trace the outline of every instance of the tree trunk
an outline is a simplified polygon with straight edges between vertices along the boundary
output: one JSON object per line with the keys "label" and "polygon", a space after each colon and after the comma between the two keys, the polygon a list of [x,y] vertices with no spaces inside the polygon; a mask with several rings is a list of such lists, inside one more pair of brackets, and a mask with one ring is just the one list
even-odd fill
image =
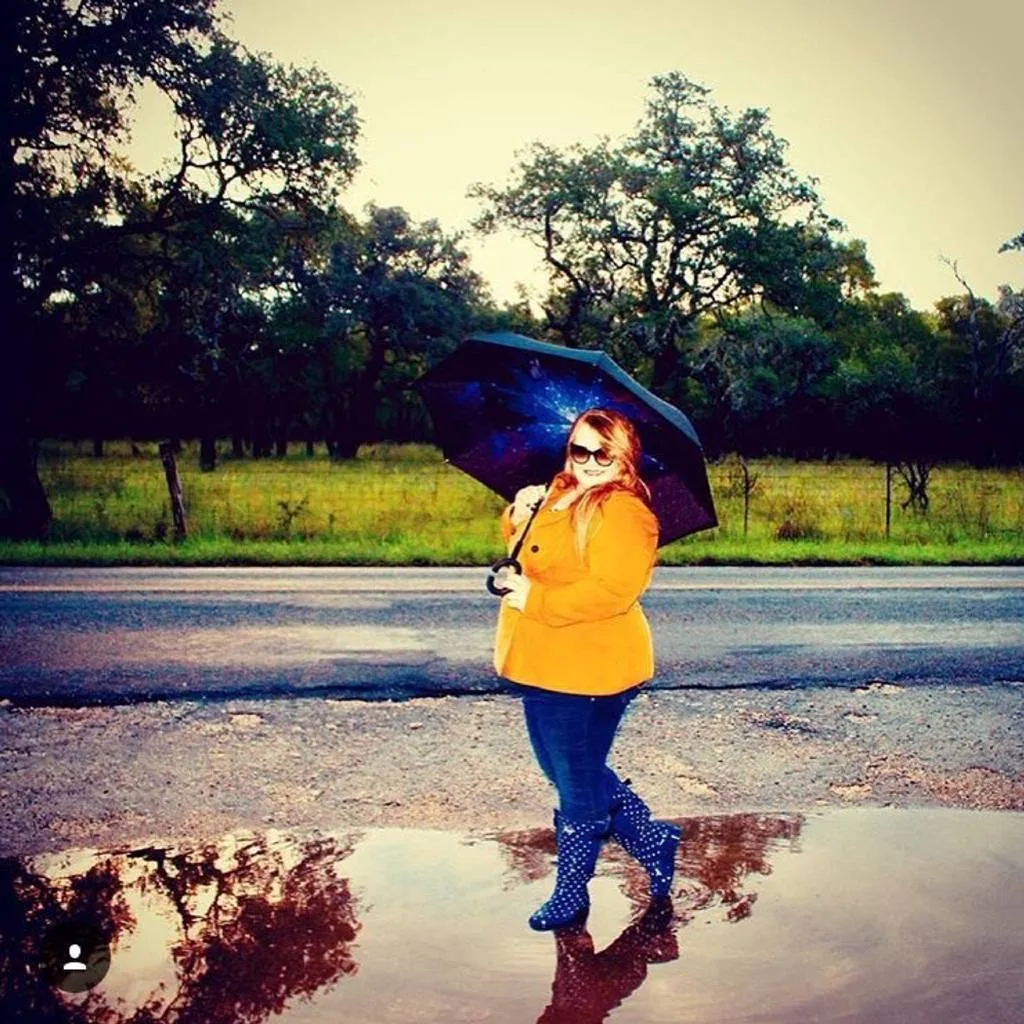
{"label": "tree trunk", "polygon": [[894,465],[907,487],[907,499],[900,505],[904,510],[911,508],[920,515],[927,513],[929,505],[928,487],[931,473],[934,464],[925,459],[908,459],[895,461]]}
{"label": "tree trunk", "polygon": [[9,129],[0,136],[0,315],[4,328],[0,341],[5,373],[0,384],[0,535],[13,540],[40,540],[45,538],[52,520],[52,511],[38,475],[36,435],[31,425],[33,416],[38,410],[33,387],[38,358],[38,347],[28,331],[29,319],[21,305],[21,284],[24,274],[16,254],[15,239],[26,227],[15,222],[15,188],[21,172],[16,163],[16,144],[11,130],[16,68],[19,61],[13,28],[21,14],[11,4],[3,4],[0,25],[0,117]]}
{"label": "tree trunk", "polygon": [[232,436],[232,455],[234,458],[241,459],[245,457],[245,445],[243,437],[237,433]]}
{"label": "tree trunk", "polygon": [[371,358],[353,385],[349,416],[343,421],[345,425],[336,443],[340,453],[337,458],[354,459],[362,442],[371,440],[375,436],[378,394],[376,386],[385,363],[385,341],[375,342],[371,336]]}
{"label": "tree trunk", "polygon": [[200,439],[200,453],[199,462],[201,471],[212,471],[216,469],[217,457],[216,438],[208,434],[203,434]]}
{"label": "tree trunk", "polygon": [[327,407],[324,423],[325,433],[324,439],[330,459],[334,462],[354,457],[358,442],[353,449],[351,442],[352,434],[350,427],[350,418],[343,402],[339,400]]}
{"label": "tree trunk", "polygon": [[335,461],[354,459],[358,451],[361,441],[356,431],[347,429],[339,438],[334,439],[331,445],[331,458]]}
{"label": "tree trunk", "polygon": [[101,438],[93,438],[93,456],[96,458],[102,458],[104,453],[104,440]]}
{"label": "tree trunk", "polygon": [[680,350],[679,343],[681,339],[684,345],[687,339],[691,337],[696,328],[693,321],[688,320],[667,325],[660,333],[659,344],[653,361],[651,390],[656,394],[662,395],[668,393],[670,385],[679,386],[680,381],[672,379],[680,376],[684,378],[689,376],[691,372],[688,362],[689,356]]}
{"label": "tree trunk", "polygon": [[37,462],[37,446],[32,440],[22,435],[13,427],[0,428],[0,535],[10,540],[40,540],[45,538],[52,520],[52,511],[38,475]]}
{"label": "tree trunk", "polygon": [[282,436],[278,436],[275,442],[275,454],[279,457],[284,457],[287,455],[288,443],[287,438]]}
{"label": "tree trunk", "polygon": [[651,390],[656,394],[665,394],[667,387],[678,367],[679,357],[674,345],[670,342],[666,342],[659,350],[653,359]]}

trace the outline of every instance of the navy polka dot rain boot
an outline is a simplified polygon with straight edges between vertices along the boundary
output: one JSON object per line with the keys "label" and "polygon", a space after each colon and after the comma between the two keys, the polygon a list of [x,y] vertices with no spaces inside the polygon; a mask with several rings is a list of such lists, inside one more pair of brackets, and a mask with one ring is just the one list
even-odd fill
{"label": "navy polka dot rain boot", "polygon": [[530,927],[538,931],[558,929],[581,923],[589,912],[589,897],[587,885],[594,872],[602,840],[608,834],[609,818],[586,821],[567,819],[556,811],[554,821],[558,849],[556,883],[554,893],[529,919]]}
{"label": "navy polka dot rain boot", "polygon": [[675,869],[675,859],[683,831],[676,825],[651,818],[650,810],[641,798],[635,794],[628,784],[616,779],[616,785],[611,800],[611,837],[620,843],[626,851],[644,867],[650,877],[650,896],[656,899],[670,895]]}

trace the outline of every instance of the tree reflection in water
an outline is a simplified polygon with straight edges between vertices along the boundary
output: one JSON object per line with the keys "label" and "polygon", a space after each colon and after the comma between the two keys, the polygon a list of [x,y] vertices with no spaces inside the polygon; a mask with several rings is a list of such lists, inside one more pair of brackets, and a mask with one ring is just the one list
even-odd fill
{"label": "tree reflection in water", "polygon": [[54,926],[67,921],[89,923],[110,945],[118,934],[133,929],[135,921],[122,892],[118,867],[112,858],[95,864],[82,874],[72,879],[53,880],[15,859],[1,858],[0,866],[0,1019],[45,1024],[61,1021],[82,1022],[99,1019],[77,1008],[68,1010],[39,967],[44,959],[44,939]]}
{"label": "tree reflection in water", "polygon": [[[585,926],[555,933],[557,959],[551,1000],[537,1024],[598,1024],[644,982],[649,965],[678,959],[677,930],[697,913],[718,903],[726,907],[725,920],[736,923],[750,916],[758,894],[744,891],[743,883],[747,876],[771,874],[770,854],[783,843],[795,851],[804,821],[801,815],[738,814],[714,817],[678,819],[685,832],[677,859],[677,878],[672,900],[649,902],[646,872],[614,844],[605,844],[600,870],[616,877],[632,908],[631,923],[611,945],[598,953]],[[552,829],[502,833],[495,836],[509,865],[509,884],[533,883],[551,872],[556,848]]]}
{"label": "tree reflection in water", "polygon": [[[289,999],[306,998],[358,970],[350,949],[359,929],[348,879],[337,877],[337,864],[352,852],[353,842],[321,837],[303,841],[274,841],[260,835],[180,851],[155,847],[105,854],[102,860],[79,874],[48,873],[35,861],[0,860],[0,918],[4,925],[0,948],[0,1019],[75,1024],[244,1024],[254,1024],[282,1011]],[[114,962],[106,982],[83,997],[65,997],[50,987],[39,968],[43,938],[55,924],[76,919],[96,927],[111,946]],[[118,946],[130,945],[138,923],[131,907],[145,902],[174,930],[171,952],[174,979],[145,995],[140,1004],[110,1003],[105,995],[118,963]]]}
{"label": "tree reflection in water", "polygon": [[[677,917],[702,909],[717,901],[729,907],[727,918],[736,921],[748,915],[757,894],[743,892],[742,883],[748,874],[767,875],[771,873],[769,853],[782,842],[795,850],[804,822],[803,816],[794,814],[735,814],[709,817],[672,819],[684,829],[684,838],[677,857],[677,874],[674,892]],[[553,872],[556,846],[552,828],[493,833],[509,866],[506,887],[540,880]],[[648,904],[648,885],[645,871],[614,842],[605,842],[599,863],[599,871],[614,875],[631,904],[634,920],[644,912]]]}
{"label": "tree reflection in water", "polygon": [[725,917],[732,922],[750,916],[757,894],[743,892],[742,882],[751,874],[766,876],[772,873],[768,853],[784,841],[796,852],[804,818],[798,815],[737,814],[719,817],[683,819],[684,837],[677,862],[680,875],[691,883],[681,894],[684,901],[693,911],[703,909],[718,900],[729,908]]}

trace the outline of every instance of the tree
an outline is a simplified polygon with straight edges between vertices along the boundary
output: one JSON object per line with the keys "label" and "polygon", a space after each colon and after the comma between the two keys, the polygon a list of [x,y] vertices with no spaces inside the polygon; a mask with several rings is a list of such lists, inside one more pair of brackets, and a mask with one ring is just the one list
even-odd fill
{"label": "tree", "polygon": [[[13,538],[43,535],[51,513],[35,469],[34,439],[38,431],[38,395],[45,390],[50,362],[44,325],[47,311],[55,301],[78,301],[84,289],[99,286],[89,273],[124,238],[160,240],[184,223],[215,224],[226,211],[250,213],[329,203],[355,171],[358,122],[350,96],[317,70],[286,68],[246,51],[221,33],[215,0],[171,0],[155,5],[147,0],[9,0],[0,16],[4,44],[2,118],[8,127],[0,167],[0,311],[6,322],[3,361],[19,371],[5,373],[0,411],[0,532]],[[152,83],[170,100],[176,119],[177,156],[161,173],[145,177],[134,172],[120,153],[130,134],[130,113],[142,84]]]}
{"label": "tree", "polygon": [[1024,251],[1024,231],[1023,232],[1001,245],[999,251],[1002,252],[1012,250]]}
{"label": "tree", "polygon": [[782,453],[806,457],[833,454],[835,438],[825,386],[839,359],[835,344],[812,319],[776,313],[769,315],[751,308],[739,314],[723,316],[703,347],[697,376],[716,403],[714,428],[708,434],[722,447],[748,454]]}
{"label": "tree", "polygon": [[[1004,343],[1012,353],[1012,368],[1016,371],[1024,369],[1024,290],[1014,290],[1010,285],[1002,285],[999,290],[998,310],[1006,319],[1006,331]],[[1014,250],[1024,252],[1024,231],[1017,236],[1003,244],[998,251],[1003,252]]]}
{"label": "tree", "polygon": [[[824,214],[812,180],[801,179],[785,162],[786,143],[770,130],[767,112],[751,108],[736,116],[710,102],[709,90],[675,73],[651,79],[652,95],[633,133],[617,146],[606,140],[589,148],[578,144],[564,151],[538,143],[523,157],[507,187],[474,185],[470,193],[486,205],[476,225],[485,232],[506,226],[536,242],[550,273],[551,297],[544,312],[567,344],[588,345],[613,338],[638,361],[649,360],[652,388],[671,392],[690,371],[686,349],[701,316],[717,314],[753,297],[764,296],[789,313],[825,315],[838,301],[842,287],[871,274],[860,249],[837,247],[830,235],[842,226]],[[856,267],[856,278],[845,277],[843,267]]]}
{"label": "tree", "polygon": [[998,290],[999,296],[996,303],[996,310],[1003,319],[1003,331],[999,344],[1001,349],[1008,354],[1008,367],[1011,372],[1019,372],[1024,370],[1024,290],[1014,290],[1010,285],[1001,285]]}
{"label": "tree", "polygon": [[949,404],[948,379],[939,337],[928,317],[914,310],[902,293],[871,294],[845,303],[838,325],[832,333],[839,359],[826,389],[830,407],[837,410],[844,452],[898,464],[927,464],[947,455],[955,440]]}
{"label": "tree", "polygon": [[49,366],[35,394],[40,410],[36,425],[49,436],[92,436],[96,455],[102,454],[104,438],[136,435],[142,426],[138,411],[145,405],[152,407],[153,358],[148,343],[159,315],[160,298],[148,259],[141,252],[148,240],[124,238],[90,265],[88,279],[67,289],[62,301],[51,301],[37,322],[40,333],[45,337]]}
{"label": "tree", "polygon": [[951,376],[955,376],[955,394],[967,431],[964,453],[978,464],[1020,458],[1021,450],[1018,439],[1024,423],[1019,411],[1024,392],[1024,329],[1021,318],[1022,299],[1007,286],[1001,287],[999,302],[995,305],[978,297],[959,271],[956,261],[945,260],[965,292],[961,295],[945,297],[936,302],[940,325],[950,340]]}
{"label": "tree", "polygon": [[275,324],[292,337],[301,337],[318,348],[320,375],[312,403],[320,406],[322,423],[332,458],[352,458],[360,445],[377,434],[379,414],[400,418],[408,413],[409,386],[438,356],[451,350],[470,327],[476,306],[482,299],[482,281],[470,268],[468,255],[459,247],[460,237],[446,235],[435,220],[415,224],[402,209],[370,206],[364,224],[345,218],[337,223],[326,266],[320,269],[316,253],[306,254],[312,263],[297,257],[298,292],[281,305]]}

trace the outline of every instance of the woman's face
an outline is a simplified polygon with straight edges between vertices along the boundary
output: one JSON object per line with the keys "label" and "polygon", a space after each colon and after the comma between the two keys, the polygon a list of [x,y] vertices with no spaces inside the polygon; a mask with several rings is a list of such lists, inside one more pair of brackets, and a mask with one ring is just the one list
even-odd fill
{"label": "woman's face", "polygon": [[[586,422],[578,424],[569,442],[569,467],[579,486],[585,489],[616,480],[622,473],[619,459],[612,458],[608,465],[601,465],[597,460],[605,461],[610,456],[599,433]],[[596,459],[593,453],[598,453]],[[580,459],[586,459],[581,464]]]}

